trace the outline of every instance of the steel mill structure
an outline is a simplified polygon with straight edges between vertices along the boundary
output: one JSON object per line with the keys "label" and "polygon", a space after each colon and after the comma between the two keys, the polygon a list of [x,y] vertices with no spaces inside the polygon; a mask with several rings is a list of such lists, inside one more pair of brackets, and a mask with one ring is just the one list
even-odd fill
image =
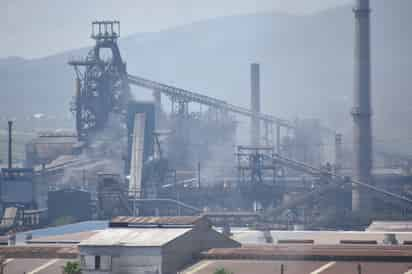
{"label": "steel mill structure", "polygon": [[[334,202],[328,198],[339,196],[345,203],[331,207],[347,217],[350,211],[356,212],[373,210],[372,199],[399,200],[403,207],[411,201],[408,197],[391,192],[381,183],[373,184],[372,165],[370,86],[370,43],[369,0],[358,0],[354,9],[356,26],[354,106],[352,112],[354,123],[354,161],[353,175],[344,170],[344,154],[342,146],[342,135],[326,129],[316,120],[301,120],[293,122],[265,114],[261,111],[260,64],[252,63],[250,69],[250,110],[197,92],[172,86],[129,74],[121,57],[117,43],[120,30],[119,22],[113,21],[92,22],[92,38],[96,40],[96,44],[84,61],[69,61],[76,71],[76,87],[75,108],[78,136],[85,141],[105,127],[111,114],[128,117],[128,136],[137,136],[135,132],[145,132],[141,137],[130,139],[126,154],[133,155],[140,142],[144,142],[143,157],[128,157],[125,172],[133,178],[134,194],[129,196],[132,212],[136,213],[150,212],[154,214],[175,214],[189,205],[198,208],[210,207],[219,210],[226,207],[247,210],[258,207],[268,219],[285,219],[291,209],[296,223],[310,218],[314,224],[316,212],[325,210],[325,204]],[[218,163],[220,171],[211,170],[207,163],[214,160],[211,150],[216,149],[221,155],[226,150],[236,152],[229,147],[236,147],[236,114],[250,119],[250,147],[239,145],[237,165],[235,159],[229,157],[224,163]],[[135,110],[132,114],[127,105],[134,104],[130,92],[131,85],[152,90],[155,118],[145,123],[134,123],[136,113],[143,112],[149,117],[151,112]],[[334,162],[323,162],[319,145],[326,137],[335,142]],[[171,108],[169,115],[162,107],[162,96],[169,98]],[[199,112],[190,111],[189,104],[197,104],[207,108]],[[111,55],[109,59],[103,59],[100,55],[101,49],[109,49]],[[169,132],[160,135],[157,130]],[[405,182],[410,180],[404,177],[400,181]],[[175,208],[171,212],[171,203]],[[136,211],[136,205],[142,209]],[[81,65],[85,69],[80,72]]]}
{"label": "steel mill structure", "polygon": [[[8,186],[18,186],[10,182],[18,171],[12,168],[12,135],[10,130],[9,167],[2,172],[0,198],[16,219],[18,210],[9,209],[24,204],[28,211],[47,208],[47,197],[71,187],[90,196],[90,215],[96,219],[106,219],[118,215],[195,215],[205,211],[220,225],[255,225],[262,228],[290,228],[291,224],[315,229],[324,228],[364,228],[369,217],[406,219],[411,217],[410,208],[412,204],[412,160],[375,149],[375,154],[383,159],[385,168],[402,170],[395,176],[372,166],[370,19],[369,0],[357,0],[354,9],[355,22],[353,118],[353,154],[344,145],[347,137],[323,126],[319,119],[297,119],[291,122],[265,113],[260,105],[265,96],[260,82],[265,73],[256,61],[248,68],[250,75],[250,108],[235,105],[229,102],[197,92],[130,74],[119,50],[120,25],[118,21],[93,21],[91,37],[95,44],[85,57],[68,60],[75,72],[75,94],[71,108],[76,119],[76,134],[44,133],[27,144],[27,171],[21,179],[33,189],[29,198],[25,197],[24,203],[9,199],[13,194]],[[154,95],[151,101],[138,101],[131,95],[134,87],[146,89]],[[249,127],[246,132],[247,140],[239,143],[239,123],[246,122]],[[329,143],[332,148],[328,155],[324,150]]]}
{"label": "steel mill structure", "polygon": [[[108,121],[110,112],[124,113],[127,103],[130,98],[130,91],[127,78],[126,65],[123,61],[117,44],[117,40],[120,35],[120,23],[117,21],[97,21],[92,23],[92,32],[91,36],[96,42],[95,46],[84,59],[76,60],[72,60],[68,63],[75,68],[76,74],[76,93],[73,105],[73,110],[76,115],[76,128],[80,140],[86,140],[88,135],[103,129]],[[105,61],[104,55],[106,49],[110,52],[111,58]]]}

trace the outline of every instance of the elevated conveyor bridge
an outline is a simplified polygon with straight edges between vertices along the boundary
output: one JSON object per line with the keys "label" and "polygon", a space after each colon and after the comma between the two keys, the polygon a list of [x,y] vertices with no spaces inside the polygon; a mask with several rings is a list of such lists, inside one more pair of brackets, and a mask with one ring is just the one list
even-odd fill
{"label": "elevated conveyor bridge", "polygon": [[149,89],[158,91],[171,98],[180,101],[187,103],[193,102],[196,103],[224,111],[248,117],[253,117],[257,116],[263,122],[275,124],[282,127],[287,128],[295,128],[292,122],[269,115],[260,113],[254,113],[250,110],[246,108],[237,106],[230,104],[225,101],[221,100],[198,93],[180,88],[175,87],[150,80],[141,77],[135,76],[129,74],[128,76],[129,84]]}

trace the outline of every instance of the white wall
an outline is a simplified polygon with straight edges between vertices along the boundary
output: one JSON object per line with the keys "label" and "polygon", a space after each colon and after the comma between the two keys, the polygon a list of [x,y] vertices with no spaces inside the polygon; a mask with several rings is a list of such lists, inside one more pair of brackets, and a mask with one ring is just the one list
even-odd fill
{"label": "white wall", "polygon": [[[84,247],[80,246],[80,252],[81,258],[84,258],[82,265],[82,273],[87,274],[161,274],[161,267],[162,261],[160,247]],[[94,270],[94,256],[101,256],[101,266],[100,270]]]}

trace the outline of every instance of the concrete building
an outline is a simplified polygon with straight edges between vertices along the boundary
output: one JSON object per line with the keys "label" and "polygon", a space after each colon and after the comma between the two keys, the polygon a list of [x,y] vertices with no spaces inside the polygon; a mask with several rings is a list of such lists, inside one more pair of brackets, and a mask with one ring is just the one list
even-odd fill
{"label": "concrete building", "polygon": [[213,248],[234,247],[240,247],[239,243],[215,231],[204,217],[142,218],[124,217],[112,220],[108,229],[100,232],[79,244],[81,269],[84,274],[122,273],[163,274],[175,274],[189,264],[194,262],[195,258],[203,251]]}

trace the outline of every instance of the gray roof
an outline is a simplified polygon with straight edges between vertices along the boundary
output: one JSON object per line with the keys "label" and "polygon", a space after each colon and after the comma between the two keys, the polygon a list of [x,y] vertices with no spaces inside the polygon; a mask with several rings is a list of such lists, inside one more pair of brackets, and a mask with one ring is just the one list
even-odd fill
{"label": "gray roof", "polygon": [[9,258],[4,263],[4,273],[10,274],[33,273],[49,274],[62,273],[62,269],[67,262],[76,260],[75,258],[71,259],[66,259],[44,258],[40,259],[18,258]]}
{"label": "gray roof", "polygon": [[183,235],[191,230],[191,228],[167,228],[169,229],[161,228],[109,228],[98,233],[86,240],[81,242],[79,246],[117,246],[140,247],[160,247]]}
{"label": "gray roof", "polygon": [[77,244],[84,240],[88,239],[99,232],[99,231],[95,230],[97,231],[86,231],[74,233],[67,233],[62,235],[58,235],[39,237],[26,241],[26,243],[33,244]]}

